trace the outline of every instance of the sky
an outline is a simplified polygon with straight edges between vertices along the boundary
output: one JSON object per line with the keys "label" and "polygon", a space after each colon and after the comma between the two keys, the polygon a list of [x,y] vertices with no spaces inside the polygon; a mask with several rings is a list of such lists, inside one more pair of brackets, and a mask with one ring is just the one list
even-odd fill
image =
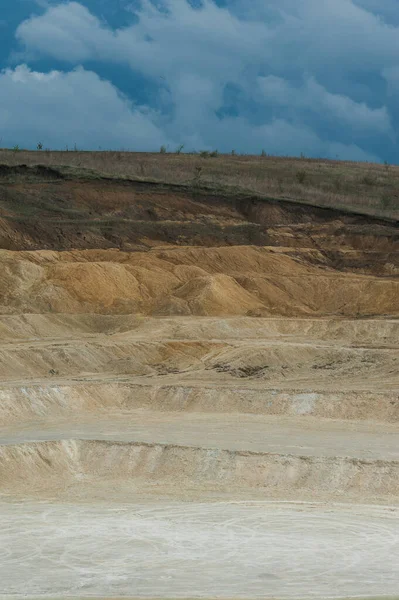
{"label": "sky", "polygon": [[333,158],[398,164],[399,86],[399,0],[0,0],[0,147],[35,148],[40,141],[45,148],[113,149],[157,152],[163,144],[171,152],[184,143],[184,151],[214,150],[250,154],[266,154]]}

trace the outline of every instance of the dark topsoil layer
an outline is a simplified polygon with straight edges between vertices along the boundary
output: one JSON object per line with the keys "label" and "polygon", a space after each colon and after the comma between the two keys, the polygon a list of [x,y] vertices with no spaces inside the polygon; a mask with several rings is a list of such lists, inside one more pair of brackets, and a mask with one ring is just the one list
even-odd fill
{"label": "dark topsoil layer", "polygon": [[380,274],[380,266],[388,264],[398,267],[399,237],[398,222],[373,218],[362,214],[259,196],[234,189],[172,184],[150,181],[106,177],[93,171],[65,167],[55,168],[40,165],[33,167],[0,165],[0,248],[12,250],[116,248],[133,251],[166,244],[204,246],[253,245],[289,247],[291,252],[306,253],[309,260],[345,270],[352,269]]}

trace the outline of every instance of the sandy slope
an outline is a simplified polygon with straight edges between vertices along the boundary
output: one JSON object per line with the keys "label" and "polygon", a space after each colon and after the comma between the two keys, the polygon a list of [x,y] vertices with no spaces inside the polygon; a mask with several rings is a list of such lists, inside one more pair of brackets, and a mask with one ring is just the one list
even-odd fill
{"label": "sandy slope", "polygon": [[0,252],[0,314],[33,312],[124,314],[128,313],[166,315],[230,316],[238,315],[265,316],[275,315],[298,316],[364,316],[399,315],[399,282],[396,276],[381,278],[369,275],[356,275],[313,266],[307,262],[268,248],[246,246],[218,248],[178,248],[131,253],[110,251],[56,252]]}
{"label": "sandy slope", "polygon": [[[395,595],[398,583],[393,566],[398,548],[399,459],[398,320],[392,319],[209,317],[145,317],[138,315],[59,314],[14,314],[0,317],[0,488],[4,526],[0,538],[8,549],[0,569],[5,593],[17,597],[28,587],[33,598],[50,592],[56,597],[103,595],[114,596],[134,595],[248,597],[310,598],[316,593],[327,598],[332,584],[336,595]],[[37,551],[27,558],[34,531],[38,531]],[[391,506],[390,512],[373,506]],[[32,530],[32,519],[41,522]],[[285,504],[300,499],[304,504]],[[97,569],[102,562],[104,576]]]}
{"label": "sandy slope", "polygon": [[[394,597],[399,588],[397,573],[399,516],[399,284],[395,225],[329,212],[229,199],[173,197],[121,189],[101,195],[96,183],[80,194],[76,184],[59,184],[60,206],[53,201],[57,183],[36,184],[30,190],[11,184],[2,203],[4,248],[0,255],[0,598],[132,597],[317,598],[357,595]],[[65,222],[58,230],[46,222],[61,205],[71,211],[93,212],[90,219],[100,219],[102,210],[125,219],[120,238],[123,251],[109,248],[111,238],[89,227],[85,233]],[[42,224],[25,223],[21,210],[42,209]],[[249,244],[248,224],[264,229],[256,243]],[[169,220],[174,214],[187,237],[179,241]],[[196,228],[206,222],[218,225],[207,237]],[[21,207],[19,195],[26,189],[27,204]]]}

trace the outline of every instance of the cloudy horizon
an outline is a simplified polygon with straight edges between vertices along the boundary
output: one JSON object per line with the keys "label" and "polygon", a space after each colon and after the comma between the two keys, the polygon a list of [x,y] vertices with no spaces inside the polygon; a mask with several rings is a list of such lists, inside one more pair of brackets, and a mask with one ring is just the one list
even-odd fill
{"label": "cloudy horizon", "polygon": [[0,16],[0,146],[35,148],[38,142],[51,149],[118,149],[157,151],[163,144],[171,152],[183,143],[185,151],[204,150],[257,154],[264,150],[269,154],[397,163],[397,128],[399,120],[399,9],[396,0],[142,0],[86,0],[61,2],[57,0],[4,0]]}

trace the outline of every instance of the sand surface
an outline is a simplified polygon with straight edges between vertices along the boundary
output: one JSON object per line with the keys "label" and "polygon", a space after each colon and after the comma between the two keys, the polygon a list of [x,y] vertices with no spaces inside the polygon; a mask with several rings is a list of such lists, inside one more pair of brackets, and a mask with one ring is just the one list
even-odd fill
{"label": "sand surface", "polygon": [[[396,566],[399,559],[399,421],[395,364],[399,347],[396,320],[344,321],[329,319],[186,318],[107,319],[103,318],[29,315],[2,317],[3,337],[0,346],[2,373],[0,425],[1,598],[44,598],[140,597],[301,598],[396,596],[399,584]],[[122,361],[124,369],[116,369],[111,360]]]}
{"label": "sand surface", "polygon": [[57,597],[77,596],[88,597],[102,595],[106,589],[110,597],[130,595],[133,589],[137,596],[176,598],[198,597],[243,598],[315,598],[337,596],[396,594],[399,586],[399,514],[397,509],[270,503],[191,503],[133,504],[118,506],[56,505],[44,503],[1,504],[4,525],[0,533],[2,552],[0,571],[3,597],[21,597],[28,588],[32,596]]}
{"label": "sand surface", "polygon": [[294,417],[284,417],[214,413],[191,413],[181,414],[140,410],[128,415],[102,415],[94,421],[65,421],[54,424],[37,422],[24,427],[8,428],[0,431],[3,446],[23,443],[65,440],[109,440],[128,444],[132,442],[163,445],[174,445],[197,448],[222,449],[233,451],[251,451],[257,453],[291,454],[301,456],[348,457],[399,461],[398,426],[372,422],[358,423],[350,421],[344,422],[304,418],[300,421]]}
{"label": "sand surface", "polygon": [[[296,239],[294,217],[283,237],[288,247],[192,245],[184,248],[154,243],[134,253],[111,249],[0,251],[0,599],[145,598],[241,598],[318,599],[359,597],[395,598],[399,590],[399,289],[393,233],[384,230],[372,264],[371,247],[377,240],[355,223],[342,237],[346,245],[335,255],[333,238],[328,238],[323,252],[322,217],[317,214],[317,243],[296,247],[296,241],[310,239],[305,230]],[[40,238],[31,232],[25,241],[28,248]]]}

